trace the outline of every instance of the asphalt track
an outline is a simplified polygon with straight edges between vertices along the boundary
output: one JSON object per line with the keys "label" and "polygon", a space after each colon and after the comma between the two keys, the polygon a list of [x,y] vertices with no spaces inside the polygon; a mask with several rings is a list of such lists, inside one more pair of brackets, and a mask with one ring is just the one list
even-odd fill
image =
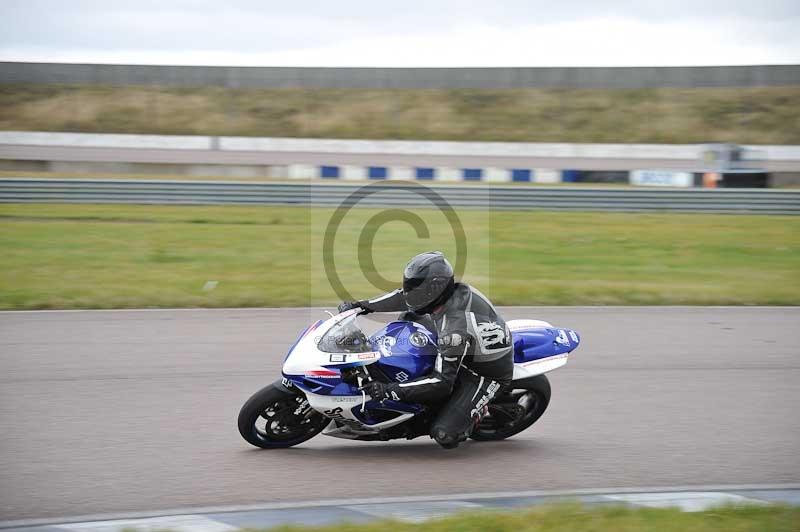
{"label": "asphalt track", "polygon": [[581,331],[584,343],[565,367],[551,374],[554,400],[541,422],[518,437],[498,443],[469,443],[454,451],[441,450],[428,439],[382,443],[356,442],[320,437],[292,450],[262,451],[249,447],[236,432],[236,414],[248,395],[277,376],[283,353],[306,324],[322,314],[319,309],[42,312],[0,312],[0,520],[231,504],[250,504],[332,498],[379,497],[467,492],[642,486],[790,483],[800,481],[800,359],[800,308],[563,308],[505,308],[506,317],[537,317]]}

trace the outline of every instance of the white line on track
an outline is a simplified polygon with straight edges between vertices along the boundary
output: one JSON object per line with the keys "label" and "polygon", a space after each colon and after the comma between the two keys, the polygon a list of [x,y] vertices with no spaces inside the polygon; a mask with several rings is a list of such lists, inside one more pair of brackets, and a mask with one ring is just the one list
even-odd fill
{"label": "white line on track", "polygon": [[316,507],[351,506],[383,504],[399,504],[423,502],[437,502],[471,500],[486,500],[506,498],[545,497],[562,497],[596,495],[606,495],[617,496],[629,494],[664,494],[674,498],[680,493],[774,490],[800,490],[800,483],[776,484],[710,485],[575,489],[464,493],[441,495],[425,495],[415,496],[312,500],[258,504],[193,507],[120,513],[71,516],[56,518],[0,521],[0,529],[104,521],[220,513],[226,513],[265,510],[298,509]]}
{"label": "white line on track", "polygon": [[55,526],[59,529],[76,532],[116,532],[133,529],[142,532],[171,530],[177,532],[231,532],[240,528],[198,515],[178,515],[141,519],[110,520],[76,523],[68,523]]}
{"label": "white line on track", "polygon": [[708,491],[706,492],[677,492],[622,494],[607,495],[606,498],[617,501],[654,508],[667,508],[676,507],[686,512],[695,512],[702,511],[728,504],[743,505],[767,505],[767,502],[730,493]]}

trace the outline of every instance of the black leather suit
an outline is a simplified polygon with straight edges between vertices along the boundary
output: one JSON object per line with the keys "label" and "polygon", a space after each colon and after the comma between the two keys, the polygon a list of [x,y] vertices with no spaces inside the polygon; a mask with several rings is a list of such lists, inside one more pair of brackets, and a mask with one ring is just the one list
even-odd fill
{"label": "black leather suit", "polygon": [[[513,351],[510,333],[504,321],[487,298],[477,290],[464,283],[456,283],[453,293],[443,304],[424,315],[404,311],[399,319],[419,322],[437,334],[439,350],[432,373],[414,380],[390,385],[393,395],[404,401],[436,405],[444,403],[432,425],[431,436],[444,447],[453,447],[468,437],[478,417],[500,388],[511,381],[513,370]],[[362,307],[373,312],[403,311],[407,309],[402,290],[397,290],[374,299],[358,302]]]}

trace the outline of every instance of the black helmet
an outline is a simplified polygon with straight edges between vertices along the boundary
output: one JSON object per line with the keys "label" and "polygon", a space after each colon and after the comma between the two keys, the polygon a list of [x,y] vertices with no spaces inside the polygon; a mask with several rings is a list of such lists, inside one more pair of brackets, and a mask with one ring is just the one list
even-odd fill
{"label": "black helmet", "polygon": [[408,308],[416,312],[429,312],[437,306],[445,302],[452,294],[454,287],[454,277],[453,268],[440,251],[432,251],[420,254],[412,258],[405,268],[403,279],[403,292]]}

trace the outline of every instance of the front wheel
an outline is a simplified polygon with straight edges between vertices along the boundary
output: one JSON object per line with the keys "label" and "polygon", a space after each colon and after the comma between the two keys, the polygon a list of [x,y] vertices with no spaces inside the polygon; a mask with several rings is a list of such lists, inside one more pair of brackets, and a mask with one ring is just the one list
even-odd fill
{"label": "front wheel", "polygon": [[484,441],[501,440],[512,436],[526,429],[536,422],[543,414],[549,403],[551,392],[549,381],[545,375],[540,375],[513,382],[496,397],[488,406],[488,414],[484,416],[470,437],[475,440]]}
{"label": "front wheel", "polygon": [[305,442],[320,433],[331,420],[312,409],[304,396],[288,391],[278,384],[272,384],[260,390],[247,400],[241,409],[238,418],[238,429],[243,438],[254,446],[267,449],[276,448],[286,448]]}

